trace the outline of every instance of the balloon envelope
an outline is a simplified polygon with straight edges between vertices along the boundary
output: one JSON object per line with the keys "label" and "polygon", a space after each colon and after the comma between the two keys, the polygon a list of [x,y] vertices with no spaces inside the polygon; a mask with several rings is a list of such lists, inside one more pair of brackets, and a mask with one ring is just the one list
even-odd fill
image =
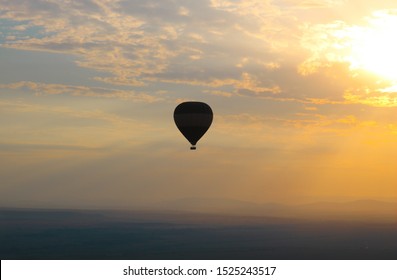
{"label": "balloon envelope", "polygon": [[185,137],[192,145],[191,149],[195,149],[195,146],[198,141],[206,132],[209,128],[212,122],[213,118],[213,113],[209,105],[205,103],[201,102],[188,101],[180,104],[175,108],[174,115],[174,120],[176,125],[180,131]]}

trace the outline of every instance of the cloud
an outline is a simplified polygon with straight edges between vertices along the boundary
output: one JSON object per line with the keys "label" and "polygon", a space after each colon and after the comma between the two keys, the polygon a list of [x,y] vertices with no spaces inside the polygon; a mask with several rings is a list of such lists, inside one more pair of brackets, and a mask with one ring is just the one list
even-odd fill
{"label": "cloud", "polygon": [[156,35],[141,29],[146,22],[133,16],[120,12],[119,1],[99,1],[74,1],[68,4],[61,1],[54,2],[40,1],[1,1],[7,2],[3,11],[2,17],[11,20],[25,24],[27,20],[32,25],[42,28],[42,35],[7,43],[2,46],[11,48],[57,52],[79,55],[79,66],[91,68],[113,74],[118,79],[110,80],[110,82],[126,84],[129,78],[131,85],[142,85],[138,78],[142,73],[156,73],[165,67],[164,62],[172,52],[167,50],[160,42]]}
{"label": "cloud", "polygon": [[299,73],[304,76],[308,76],[320,73],[330,77],[337,75],[345,88],[341,92],[346,104],[354,103],[377,107],[393,107],[397,105],[395,92],[397,81],[395,61],[395,41],[391,39],[397,18],[397,9],[392,9],[374,11],[361,19],[361,24],[352,24],[342,20],[336,20],[329,23],[306,25],[302,27],[304,31],[301,41],[302,46],[310,51],[310,55],[298,68]]}
{"label": "cloud", "polygon": [[131,124],[138,125],[134,121],[128,118],[124,118],[119,116],[115,114],[112,114],[97,110],[76,110],[66,106],[48,106],[17,101],[1,101],[0,106],[4,111],[20,113],[35,113],[44,114],[65,115],[69,117],[75,118],[86,119],[91,119],[101,121],[115,125],[124,125]]}
{"label": "cloud", "polygon": [[299,0],[283,0],[282,2],[292,6],[295,8],[309,9],[318,8],[325,8],[341,6],[341,5],[346,4],[347,0],[307,0],[303,1]]}
{"label": "cloud", "polygon": [[267,87],[261,85],[261,81],[254,75],[244,71],[239,79],[211,79],[207,80],[187,79],[186,80],[180,79],[161,79],[160,81],[162,82],[178,84],[182,84],[200,86],[214,88],[221,88],[227,86],[232,86],[234,89],[234,95],[243,96],[265,96],[278,94],[282,91],[280,87],[276,85],[271,86]]}
{"label": "cloud", "polygon": [[270,71],[280,68],[280,61],[273,55],[282,51],[279,47],[285,44],[286,36],[280,36],[280,31],[288,29],[285,23],[281,23],[277,20],[281,15],[281,10],[269,1],[245,1],[241,2],[213,1],[188,2],[184,1],[121,1],[91,0],[65,2],[59,1],[1,0],[2,11],[0,17],[9,21],[20,34],[14,34],[1,46],[9,48],[62,53],[75,55],[77,65],[104,73],[94,79],[97,81],[117,85],[137,87],[147,86],[160,81],[186,81],[193,85],[196,79],[198,85],[209,84],[210,87],[222,80],[223,84],[235,87],[236,91],[243,88],[255,92],[276,92],[279,86],[270,81],[261,82],[257,71],[262,69]]}
{"label": "cloud", "polygon": [[355,103],[368,105],[376,107],[397,107],[397,92],[393,91],[391,92],[387,89],[372,89],[368,87],[364,87],[358,88],[347,89],[344,95],[344,98],[351,103]]}
{"label": "cloud", "polygon": [[231,92],[216,90],[205,90],[207,91],[203,91],[205,92],[213,95],[227,97],[231,97],[233,94]]}
{"label": "cloud", "polygon": [[8,84],[0,84],[0,89],[21,90],[27,90],[32,92],[38,95],[50,95],[67,94],[73,96],[97,97],[100,98],[116,98],[124,100],[130,100],[140,102],[149,102],[147,103],[156,102],[164,99],[151,95],[141,92],[136,92],[132,90],[122,90],[105,88],[95,87],[79,86],[75,86],[60,84],[54,84],[38,83],[30,81],[20,81],[20,82]]}
{"label": "cloud", "polygon": [[[78,1],[0,0],[1,8],[0,19],[7,21],[14,33],[6,34],[7,40],[1,46],[16,49],[64,53],[73,55],[78,66],[92,69],[100,73],[94,80],[99,83],[133,87],[157,87],[164,82],[176,86],[182,84],[196,87],[198,91],[211,91],[215,87],[218,92],[226,92],[238,97],[245,96],[260,98],[276,95],[279,101],[304,102],[319,100],[329,104],[342,104],[345,89],[335,88],[343,86],[343,82],[332,80],[326,90],[320,90],[320,85],[314,85],[310,78],[302,79],[301,75],[308,76],[316,73],[322,75],[323,82],[328,78],[327,68],[339,63],[339,70],[346,67],[346,39],[343,32],[352,27],[341,19],[328,22],[305,14],[308,9],[319,15],[327,15],[327,11],[346,8],[349,4],[343,0],[279,1],[261,1],[257,0],[239,1],[220,0],[202,1],[140,1],[136,0],[126,1],[88,0]],[[129,98],[132,94],[125,91],[115,91],[107,95]],[[351,97],[346,103],[353,102]]]}

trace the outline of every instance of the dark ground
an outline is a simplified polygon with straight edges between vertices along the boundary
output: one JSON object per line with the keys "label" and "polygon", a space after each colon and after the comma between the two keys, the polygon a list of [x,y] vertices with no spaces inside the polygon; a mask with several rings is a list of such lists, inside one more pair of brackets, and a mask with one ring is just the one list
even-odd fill
{"label": "dark ground", "polygon": [[332,221],[309,221],[273,218],[221,216],[203,214],[138,212],[104,211],[4,209],[0,209],[0,258],[4,260],[11,259],[139,259],[147,260],[154,259],[305,259],[337,260],[358,259],[397,259],[397,225],[392,223]]}

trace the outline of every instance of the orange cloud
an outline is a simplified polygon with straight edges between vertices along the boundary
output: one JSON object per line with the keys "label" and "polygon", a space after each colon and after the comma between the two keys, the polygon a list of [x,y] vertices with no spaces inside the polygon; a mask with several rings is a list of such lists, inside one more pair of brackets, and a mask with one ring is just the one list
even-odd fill
{"label": "orange cloud", "polygon": [[154,96],[141,92],[136,92],[132,90],[121,90],[105,88],[94,87],[80,86],[75,86],[60,84],[53,84],[39,83],[28,81],[22,81],[17,83],[5,84],[0,84],[0,89],[23,90],[27,90],[31,91],[37,95],[48,94],[52,95],[63,94],[68,94],[74,96],[86,96],[91,97],[112,98],[116,98],[126,100],[130,100],[140,102],[156,102],[164,99]]}

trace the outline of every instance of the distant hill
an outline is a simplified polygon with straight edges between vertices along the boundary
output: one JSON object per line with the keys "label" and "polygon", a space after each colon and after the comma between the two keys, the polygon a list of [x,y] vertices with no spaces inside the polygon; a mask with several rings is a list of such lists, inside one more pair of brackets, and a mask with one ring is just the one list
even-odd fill
{"label": "distant hill", "polygon": [[155,207],[159,209],[164,209],[180,211],[184,211],[204,213],[219,213],[226,214],[249,215],[257,215],[261,216],[264,214],[269,214],[270,216],[274,213],[278,213],[283,210],[286,206],[279,204],[260,204],[244,201],[228,199],[214,198],[206,199],[208,198],[199,198],[193,197],[189,198],[169,201],[167,201],[160,204]]}
{"label": "distant hill", "polygon": [[[108,218],[124,220],[126,218],[131,219],[131,212],[140,214],[134,216],[136,221],[141,219],[145,220],[157,219],[165,215],[172,218],[171,220],[193,220],[197,222],[212,220],[217,223],[219,221],[226,222],[256,220],[276,221],[297,220],[337,221],[390,222],[397,223],[397,203],[372,200],[360,200],[348,202],[320,202],[308,204],[295,205],[291,205],[272,203],[255,203],[244,201],[230,199],[210,198],[212,199],[191,197],[184,199],[165,201],[159,203],[154,207],[139,207],[129,210],[67,210],[65,213],[64,210],[32,209],[24,209],[0,208],[0,220],[4,221],[14,222],[24,219],[26,223],[31,217],[34,221],[38,214],[41,223],[53,222],[62,217],[62,221],[70,220],[71,222],[76,223],[107,220]],[[8,216],[9,210],[12,215]],[[28,215],[24,212],[28,210]],[[17,213],[21,213],[20,217]]]}
{"label": "distant hill", "polygon": [[243,201],[226,199],[187,198],[177,200],[161,202],[154,208],[157,210],[167,210],[200,213],[236,215],[241,216],[256,216],[267,217],[290,218],[346,220],[362,220],[397,221],[397,203],[377,201],[378,200],[360,200],[348,202],[321,202],[299,205],[290,205],[271,203],[260,204]]}

